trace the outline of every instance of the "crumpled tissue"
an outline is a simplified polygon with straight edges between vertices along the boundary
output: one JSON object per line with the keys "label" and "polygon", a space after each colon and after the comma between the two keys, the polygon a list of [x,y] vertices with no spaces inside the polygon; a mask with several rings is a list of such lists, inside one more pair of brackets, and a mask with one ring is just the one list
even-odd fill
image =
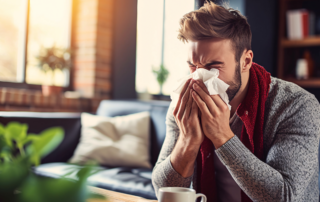
{"label": "crumpled tissue", "polygon": [[194,72],[193,73],[178,80],[178,87],[172,92],[170,96],[175,107],[177,103],[179,98],[180,93],[183,89],[183,87],[188,79],[192,78],[195,80],[202,80],[207,88],[210,95],[215,95],[219,94],[223,101],[228,105],[230,111],[231,109],[231,105],[229,105],[229,99],[227,94],[226,91],[229,87],[229,85],[225,83],[225,82],[218,78],[219,74],[219,70],[213,68],[209,70],[208,70],[202,68],[198,69]]}

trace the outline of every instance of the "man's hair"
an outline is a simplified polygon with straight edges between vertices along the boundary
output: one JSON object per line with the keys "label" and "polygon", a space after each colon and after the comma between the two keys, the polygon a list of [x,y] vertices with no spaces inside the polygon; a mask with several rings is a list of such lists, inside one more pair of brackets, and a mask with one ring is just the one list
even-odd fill
{"label": "man's hair", "polygon": [[198,10],[190,12],[186,14],[181,18],[178,39],[184,42],[188,42],[188,40],[194,41],[206,39],[215,38],[230,39],[235,52],[235,59],[238,63],[241,57],[244,50],[251,50],[251,40],[252,36],[250,26],[247,21],[246,17],[242,15],[239,11],[229,8],[225,4],[224,6],[216,5],[215,3],[206,1],[202,7]]}

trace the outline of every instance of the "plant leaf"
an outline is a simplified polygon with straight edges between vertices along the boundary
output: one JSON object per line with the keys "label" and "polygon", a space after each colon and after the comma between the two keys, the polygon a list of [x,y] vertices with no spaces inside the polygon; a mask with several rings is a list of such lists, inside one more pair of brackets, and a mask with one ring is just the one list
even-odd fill
{"label": "plant leaf", "polygon": [[17,122],[12,122],[8,123],[5,129],[5,136],[13,140],[19,141],[25,138],[26,137],[26,133],[28,129],[28,125],[26,124],[21,124]]}
{"label": "plant leaf", "polygon": [[3,135],[4,135],[5,131],[5,127],[0,123],[0,136]]}
{"label": "plant leaf", "polygon": [[2,195],[3,196],[8,196],[12,195],[15,189],[17,189],[24,180],[28,175],[30,166],[28,162],[28,158],[26,157],[22,157],[24,158],[17,158],[10,162],[5,162],[1,164],[0,165],[0,199]]}
{"label": "plant leaf", "polygon": [[35,175],[31,175],[21,188],[21,193],[18,201],[29,202],[41,202],[45,201],[46,202],[72,202],[70,201],[85,202],[88,195],[87,186],[83,183],[78,181],[70,180],[63,178],[56,179],[52,178],[48,178],[40,177]]}
{"label": "plant leaf", "polygon": [[28,146],[28,153],[32,153],[32,155],[39,155],[39,157],[43,157],[45,156],[53,150],[62,142],[64,135],[64,130],[60,127],[55,127],[47,129],[40,133],[39,138],[35,138],[33,142],[30,146],[30,147],[32,151],[31,152]]}
{"label": "plant leaf", "polygon": [[9,150],[10,152],[12,148],[12,143],[10,142],[12,141],[9,141],[11,144],[10,143],[9,145],[7,140],[4,136],[0,136],[0,151],[5,150]]}
{"label": "plant leaf", "polygon": [[1,148],[6,147],[13,148],[13,146],[10,138],[8,138],[4,135],[2,136],[0,136],[0,149],[3,149]]}
{"label": "plant leaf", "polygon": [[22,145],[24,145],[30,142],[31,142],[35,141],[39,139],[39,135],[31,133],[29,134],[28,134],[26,138],[22,141],[21,140]]}
{"label": "plant leaf", "polygon": [[11,150],[4,149],[2,150],[0,150],[0,159],[3,159],[5,163],[6,162],[7,162],[11,161],[9,160],[12,159],[12,155],[10,151]]}

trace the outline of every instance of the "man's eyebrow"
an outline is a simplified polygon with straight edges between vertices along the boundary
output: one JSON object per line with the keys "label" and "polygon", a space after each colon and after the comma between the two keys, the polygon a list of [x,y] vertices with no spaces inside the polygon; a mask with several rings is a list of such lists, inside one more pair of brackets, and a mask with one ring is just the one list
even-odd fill
{"label": "man's eyebrow", "polygon": [[194,64],[193,64],[189,61],[187,61],[188,64],[192,66],[194,66]]}
{"label": "man's eyebrow", "polygon": [[[212,61],[203,66],[207,66],[206,67],[211,65],[224,64],[223,62],[219,61]],[[189,61],[187,61],[188,64],[194,66],[194,64],[193,64]]]}

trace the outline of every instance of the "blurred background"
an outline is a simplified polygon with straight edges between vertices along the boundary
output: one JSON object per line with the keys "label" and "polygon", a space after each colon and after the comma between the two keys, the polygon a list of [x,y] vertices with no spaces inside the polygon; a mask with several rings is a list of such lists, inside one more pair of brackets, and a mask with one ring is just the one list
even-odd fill
{"label": "blurred background", "polygon": [[[114,99],[170,100],[169,95],[179,78],[189,73],[186,61],[186,49],[184,44],[177,39],[180,18],[185,14],[202,6],[205,0],[45,0],[0,0],[0,111],[83,111],[94,112],[102,99]],[[253,34],[252,47],[255,62],[261,65],[275,77],[294,82],[320,98],[320,2],[316,0],[232,0],[226,1],[216,0],[217,5],[226,2],[233,8],[238,10],[247,17]]]}

